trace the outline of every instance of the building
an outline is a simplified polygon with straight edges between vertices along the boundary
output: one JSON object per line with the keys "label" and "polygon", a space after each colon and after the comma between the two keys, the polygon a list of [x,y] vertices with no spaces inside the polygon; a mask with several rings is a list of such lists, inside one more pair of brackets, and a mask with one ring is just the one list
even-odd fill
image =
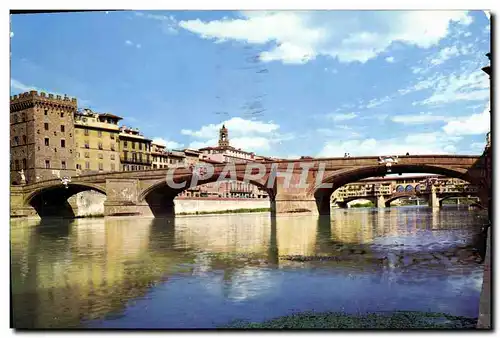
{"label": "building", "polygon": [[218,146],[214,147],[210,147],[200,148],[199,150],[201,153],[201,159],[204,160],[220,161],[237,163],[254,162],[258,160],[262,160],[263,158],[254,156],[256,155],[252,152],[247,152],[230,146],[229,139],[229,133],[227,128],[223,125],[219,132],[219,137]]}
{"label": "building", "polygon": [[108,171],[116,171],[120,170],[119,128],[118,123],[122,118],[118,116],[107,113],[96,113],[89,109],[85,109],[75,112],[74,118],[75,136],[75,146],[76,150],[75,155],[76,168],[77,174],[86,173]]}
{"label": "building", "polygon": [[199,150],[191,149],[184,149],[183,152],[185,156],[185,164],[189,166],[198,164],[200,161],[200,152]]}
{"label": "building", "polygon": [[152,142],[151,145],[152,168],[153,169],[158,169],[167,168],[168,166],[168,153],[166,150],[166,146],[164,145]]}
{"label": "building", "polygon": [[123,126],[120,129],[119,137],[120,143],[120,153],[121,170],[125,171],[146,170],[151,169],[152,165],[151,148],[151,140],[144,137],[137,128],[134,129]]}
{"label": "building", "polygon": [[43,92],[31,91],[17,95],[11,96],[10,101],[10,163],[10,180],[12,184],[32,183],[55,178],[70,177],[76,173],[75,169],[74,154],[75,150],[74,141],[74,114],[77,109],[77,99],[59,95],[47,94]]}
{"label": "building", "polygon": [[[227,180],[227,181],[208,183],[192,189],[188,189],[179,195],[181,197],[208,197],[231,198],[268,198],[267,192],[250,183],[242,182],[238,182]],[[228,129],[223,125],[219,132],[219,139],[217,147],[207,147],[199,149],[197,153],[199,157],[199,161],[213,164],[222,163],[239,163],[264,161],[268,158],[255,156],[254,153],[244,151],[230,146],[228,134]],[[186,155],[192,151],[185,150]]]}

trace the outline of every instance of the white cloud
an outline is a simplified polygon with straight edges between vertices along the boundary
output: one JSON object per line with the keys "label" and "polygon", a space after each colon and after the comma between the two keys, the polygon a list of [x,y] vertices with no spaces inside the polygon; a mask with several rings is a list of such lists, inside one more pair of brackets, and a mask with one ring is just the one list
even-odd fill
{"label": "white cloud", "polygon": [[414,115],[396,115],[391,118],[392,121],[396,123],[407,124],[424,124],[436,122],[441,122],[450,120],[450,118],[445,116],[433,115],[431,113],[427,113],[421,112],[420,114]]}
{"label": "white cloud", "polygon": [[462,119],[458,119],[448,122],[443,128],[446,134],[451,135],[471,135],[486,134],[490,130],[491,124],[490,108],[490,104],[488,104],[482,113],[477,114],[473,114],[469,116]]}
{"label": "white cloud", "polygon": [[344,113],[334,114],[336,113],[331,114],[327,114],[326,117],[334,121],[343,121],[353,119],[357,117],[358,115],[359,114],[355,112],[352,112],[348,113]]}
{"label": "white cloud", "polygon": [[176,19],[171,15],[167,16],[168,15],[162,15],[140,12],[135,12],[135,15],[146,19],[154,20],[160,22],[161,28],[164,33],[170,35],[175,34],[178,32],[177,27],[178,23]]}
{"label": "white cloud", "polygon": [[368,102],[365,106],[361,105],[360,108],[368,108],[368,109],[376,107],[381,105],[392,100],[393,99],[389,96],[385,96],[385,97],[378,99],[373,99]]}
{"label": "white cloud", "polygon": [[229,132],[229,137],[234,136],[246,136],[250,134],[268,134],[277,131],[280,126],[272,122],[264,122],[253,120],[249,120],[238,117],[234,117],[229,120],[218,124],[210,124],[202,127],[196,131],[185,129],[181,130],[181,134],[203,139],[218,138],[219,129],[222,127],[223,123]]}
{"label": "white cloud", "polygon": [[489,86],[490,82],[488,76],[480,70],[474,71],[474,72],[458,74],[454,73],[447,77],[441,77],[432,83],[434,92],[430,97],[419,103],[421,104],[439,104],[467,100],[488,100],[490,95]]}
{"label": "white cloud", "polygon": [[173,141],[169,141],[159,137],[157,137],[152,140],[153,144],[154,143],[166,146],[167,149],[178,149],[183,147],[184,145],[180,143]]}
{"label": "white cloud", "polygon": [[38,91],[39,89],[33,86],[26,85],[17,80],[13,79],[11,79],[11,89],[14,89],[19,90],[23,92],[26,92],[32,90],[36,90]]}
{"label": "white cloud", "polygon": [[390,57],[386,57],[385,60],[385,61],[389,63],[393,63],[395,62],[395,58],[391,56]]}
{"label": "white cloud", "polygon": [[140,47],[141,49],[141,44],[136,44],[133,42],[129,40],[126,40],[125,43],[127,46],[134,46],[139,49]]}
{"label": "white cloud", "polygon": [[178,26],[197,34],[204,39],[211,39],[217,42],[228,40],[242,41],[253,44],[264,44],[273,43],[274,45],[260,54],[261,61],[278,61],[298,64],[305,63],[321,55],[337,58],[341,62],[365,62],[376,57],[385,50],[394,42],[401,42],[423,48],[428,48],[435,45],[448,34],[450,23],[454,22],[464,25],[470,24],[473,20],[466,12],[456,11],[363,11],[353,12],[331,11],[316,12],[298,11],[253,11],[242,13],[241,18],[208,21],[194,20],[179,21]]}
{"label": "white cloud", "polygon": [[452,46],[450,47],[446,47],[441,49],[438,54],[436,58],[433,59],[429,62],[433,65],[438,65],[443,63],[447,60],[455,56],[458,56],[460,53],[457,47],[456,46]]}
{"label": "white cloud", "polygon": [[228,129],[230,145],[236,148],[240,148],[247,151],[266,151],[271,149],[271,145],[281,143],[293,139],[293,135],[278,133],[279,125],[272,122],[265,122],[254,120],[249,120],[238,117],[234,117],[222,123],[206,125],[195,131],[186,129],[181,130],[181,134],[190,136],[202,140],[197,140],[190,143],[189,148],[200,148],[210,146],[216,146],[218,142],[219,129],[224,125]]}
{"label": "white cloud", "polygon": [[485,146],[486,146],[486,142],[473,142],[470,146],[471,149],[476,150],[484,150]]}
{"label": "white cloud", "polygon": [[414,134],[399,138],[377,139],[373,138],[349,140],[333,140],[326,142],[323,148],[318,155],[318,157],[343,157],[345,153],[350,153],[351,156],[360,156],[403,155],[408,152],[413,155],[424,154],[448,154],[457,152],[454,144],[461,138],[449,136],[445,134],[434,132],[426,133]]}
{"label": "white cloud", "polygon": [[10,37],[11,39],[14,35],[14,32],[11,31],[10,33]]}

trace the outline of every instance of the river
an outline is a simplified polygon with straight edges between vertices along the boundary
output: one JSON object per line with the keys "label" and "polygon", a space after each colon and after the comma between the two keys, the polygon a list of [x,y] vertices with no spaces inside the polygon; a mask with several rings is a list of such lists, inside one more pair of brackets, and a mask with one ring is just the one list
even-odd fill
{"label": "river", "polygon": [[236,320],[261,321],[301,311],[341,311],[349,313],[403,310],[432,311],[477,318],[483,270],[476,253],[480,226],[487,222],[485,213],[449,205],[438,211],[425,207],[395,207],[384,209],[335,209],[330,216],[295,215],[272,217],[266,213],[179,217],[169,219],[108,218],[65,220],[11,220],[11,285],[14,328],[214,328]]}

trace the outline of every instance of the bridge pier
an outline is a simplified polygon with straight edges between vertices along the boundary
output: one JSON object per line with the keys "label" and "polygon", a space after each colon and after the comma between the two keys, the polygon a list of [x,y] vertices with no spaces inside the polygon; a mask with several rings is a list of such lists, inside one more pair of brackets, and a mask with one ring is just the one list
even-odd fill
{"label": "bridge pier", "polygon": [[385,199],[383,195],[378,195],[380,196],[377,196],[375,203],[376,208],[385,208],[386,204],[385,203]]}
{"label": "bridge pier", "polygon": [[[278,194],[275,199],[275,200],[271,202],[271,211],[276,214],[291,213],[297,213],[304,212],[316,214],[319,214],[318,206],[315,198],[307,196],[300,195],[286,194]],[[328,215],[330,211],[328,207]]]}
{"label": "bridge pier", "polygon": [[440,202],[438,197],[434,186],[433,186],[430,194],[429,195],[428,201],[429,205],[432,209],[438,209],[440,206]]}

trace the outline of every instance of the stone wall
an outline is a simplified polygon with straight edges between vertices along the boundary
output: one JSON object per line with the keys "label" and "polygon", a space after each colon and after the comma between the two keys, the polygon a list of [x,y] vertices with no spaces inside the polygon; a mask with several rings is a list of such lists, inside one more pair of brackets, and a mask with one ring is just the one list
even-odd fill
{"label": "stone wall", "polygon": [[106,199],[106,195],[95,191],[85,191],[74,195],[67,200],[74,207],[75,216],[102,216],[104,213],[104,202]]}
{"label": "stone wall", "polygon": [[[183,213],[208,212],[244,209],[253,209],[270,208],[270,203],[269,199],[228,199],[206,198],[176,198],[174,201],[176,214]],[[76,216],[100,216],[104,214],[104,203],[106,199],[106,195],[93,191],[85,191],[74,195],[69,199],[69,203],[73,206]]]}
{"label": "stone wall", "polygon": [[176,214],[183,213],[208,212],[244,209],[253,209],[270,208],[270,199],[221,199],[199,198],[197,199],[193,198],[191,199],[175,199],[175,210]]}

